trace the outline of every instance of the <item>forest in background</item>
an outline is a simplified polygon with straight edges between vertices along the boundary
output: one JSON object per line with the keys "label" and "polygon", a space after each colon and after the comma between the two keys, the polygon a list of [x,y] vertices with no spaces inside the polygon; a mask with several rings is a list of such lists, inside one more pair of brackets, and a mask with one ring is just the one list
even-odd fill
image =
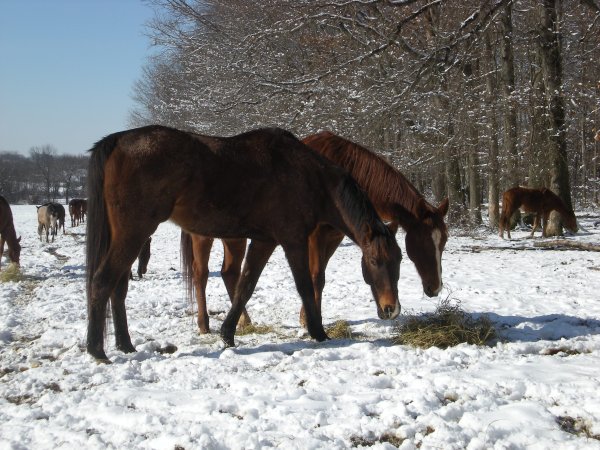
{"label": "forest in background", "polygon": [[[449,0],[265,0],[257,3],[240,0],[149,0],[156,14],[146,31],[155,50],[134,90],[136,105],[130,120],[132,126],[158,123],[207,134],[231,135],[262,126],[281,126],[301,137],[326,128],[382,154],[434,202],[449,196],[451,205],[449,223],[471,227],[482,223],[482,214],[489,214],[491,228],[496,227],[501,193],[512,186],[550,187],[570,206],[598,206],[600,193],[598,158],[600,143],[593,139],[600,125],[600,3],[596,0],[497,0],[493,1]],[[553,217],[549,234],[560,232],[560,217]]]}
{"label": "forest in background", "polygon": [[0,152],[0,194],[11,204],[40,204],[50,201],[68,202],[71,198],[86,197],[86,188],[88,157],[84,155],[77,156],[69,155],[59,155],[52,146],[47,145],[31,148],[29,156],[25,156],[14,152]]}

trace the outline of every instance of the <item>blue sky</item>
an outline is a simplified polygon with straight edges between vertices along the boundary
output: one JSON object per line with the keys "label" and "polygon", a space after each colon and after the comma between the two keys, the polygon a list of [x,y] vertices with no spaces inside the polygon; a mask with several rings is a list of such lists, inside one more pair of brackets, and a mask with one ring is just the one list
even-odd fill
{"label": "blue sky", "polygon": [[83,154],[98,140],[108,134],[128,128],[128,115],[133,106],[132,94],[134,82],[141,76],[142,68],[152,51],[148,38],[144,36],[144,23],[154,15],[151,8],[140,0],[0,0],[0,150],[29,154],[30,147],[52,145],[59,154]]}

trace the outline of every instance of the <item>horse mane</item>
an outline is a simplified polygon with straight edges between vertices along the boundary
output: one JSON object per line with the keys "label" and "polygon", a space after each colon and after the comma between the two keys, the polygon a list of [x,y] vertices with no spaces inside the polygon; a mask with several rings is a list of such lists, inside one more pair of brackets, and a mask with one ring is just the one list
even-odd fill
{"label": "horse mane", "polygon": [[[346,223],[353,224],[358,227],[370,227],[370,234],[371,240],[370,245],[376,246],[377,254],[381,255],[386,258],[389,257],[388,252],[388,241],[393,238],[390,232],[381,220],[366,194],[352,177],[346,172],[339,188],[339,200],[343,206],[339,209],[344,213]],[[356,242],[356,236],[351,238]]]}
{"label": "horse mane", "polygon": [[398,203],[415,215],[417,215],[421,201],[432,212],[435,208],[427,202],[421,194],[409,180],[380,156],[368,149],[356,143],[327,131],[323,131],[306,137],[303,142],[328,159],[345,168],[366,192],[374,204],[393,202]]}

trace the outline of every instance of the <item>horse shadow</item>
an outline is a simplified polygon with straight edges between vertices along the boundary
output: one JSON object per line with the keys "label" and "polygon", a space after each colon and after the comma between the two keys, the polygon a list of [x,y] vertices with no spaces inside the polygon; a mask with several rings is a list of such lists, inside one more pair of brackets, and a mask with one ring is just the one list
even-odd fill
{"label": "horse shadow", "polygon": [[[600,319],[584,318],[562,314],[552,314],[530,317],[515,315],[506,316],[493,313],[468,313],[475,320],[482,317],[487,317],[492,323],[498,332],[497,341],[505,343],[529,343],[541,341],[557,341],[585,336],[600,335]],[[378,347],[391,347],[397,345],[393,341],[394,335],[382,336],[369,336],[368,333],[358,332],[351,338],[335,339],[319,342],[313,340],[307,336],[301,337],[293,341],[275,342],[266,342],[255,345],[251,342],[240,343],[235,347],[223,347],[215,348],[215,343],[208,346],[200,346],[190,351],[178,353],[174,358],[197,357],[216,359],[222,358],[226,351],[240,356],[279,352],[290,356],[300,352],[347,348],[358,343],[368,343]],[[139,352],[133,356],[119,356],[113,362],[125,362],[131,359],[143,360],[172,358],[173,356],[163,355],[158,352],[152,350]],[[375,318],[348,321],[349,326],[373,325],[376,329],[382,325],[381,320]],[[385,326],[391,326],[395,328],[400,325],[404,317],[391,321],[386,321]]]}

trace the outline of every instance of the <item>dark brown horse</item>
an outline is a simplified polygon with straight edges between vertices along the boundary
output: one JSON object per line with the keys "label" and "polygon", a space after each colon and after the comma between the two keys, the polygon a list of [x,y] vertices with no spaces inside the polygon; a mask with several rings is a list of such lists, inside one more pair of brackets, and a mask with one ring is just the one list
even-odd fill
{"label": "dark brown horse", "polygon": [[319,342],[327,338],[320,313],[316,307],[309,265],[309,237],[320,224],[330,224],[352,238],[362,249],[365,280],[372,288],[380,316],[395,318],[400,312],[397,287],[401,254],[395,239],[379,218],[369,200],[349,174],[313,152],[288,132],[278,129],[262,129],[227,138],[204,136],[159,126],[150,126],[113,134],[99,141],[92,149],[88,174],[87,269],[88,324],[87,351],[98,360],[107,360],[103,342],[107,306],[110,297],[117,349],[127,352],[135,351],[128,332],[125,304],[131,266],[143,245],[161,223],[170,219],[188,233],[221,238],[251,238],[242,274],[237,283],[232,306],[221,328],[221,335],[226,345],[234,345],[235,326],[270,256],[278,244],[283,247],[306,312],[308,333]]}
{"label": "dark brown horse", "polygon": [[[328,131],[324,131],[307,137],[302,141],[315,151],[349,172],[367,194],[382,219],[391,222],[388,226],[394,235],[399,225],[406,231],[405,242],[408,256],[414,263],[421,278],[424,292],[429,296],[436,296],[442,288],[442,254],[449,234],[444,219],[448,209],[448,199],[444,200],[437,208],[428,203],[416,188],[401,173],[372,151]],[[213,239],[201,236],[182,236],[182,250],[183,272],[188,284],[188,296],[195,294],[198,307],[198,326],[201,333],[209,333],[209,318],[206,305],[206,287],[209,273],[208,264]],[[344,236],[343,232],[323,224],[311,235],[309,240],[310,268],[317,305],[320,312],[322,293],[325,281],[325,270],[328,262]],[[221,274],[230,298],[232,298],[236,280],[239,275],[246,244],[245,240],[223,239],[224,258]],[[240,325],[248,324],[251,320],[244,311]],[[305,320],[303,310],[300,317],[303,324]]]}
{"label": "dark brown horse", "polygon": [[1,267],[1,262],[4,251],[4,244],[7,243],[8,249],[8,256],[11,261],[19,266],[21,248],[20,243],[21,237],[17,238],[17,237],[14,225],[12,212],[8,203],[4,197],[0,195],[0,269]]}
{"label": "dark brown horse", "polygon": [[84,214],[87,201],[85,199],[75,198],[70,200],[68,205],[69,207],[69,212],[71,220],[71,226],[74,227],[85,221]]}
{"label": "dark brown horse", "polygon": [[568,209],[562,200],[557,195],[547,188],[538,189],[522,187],[515,187],[504,192],[502,203],[502,211],[499,223],[499,236],[504,239],[504,230],[506,230],[508,238],[511,239],[510,230],[510,219],[515,212],[520,209],[525,212],[535,213],[533,228],[530,235],[532,238],[541,221],[542,229],[542,237],[546,236],[547,221],[551,211],[557,211],[562,217],[565,227],[571,231],[576,232],[578,228],[576,218],[573,211]]}

